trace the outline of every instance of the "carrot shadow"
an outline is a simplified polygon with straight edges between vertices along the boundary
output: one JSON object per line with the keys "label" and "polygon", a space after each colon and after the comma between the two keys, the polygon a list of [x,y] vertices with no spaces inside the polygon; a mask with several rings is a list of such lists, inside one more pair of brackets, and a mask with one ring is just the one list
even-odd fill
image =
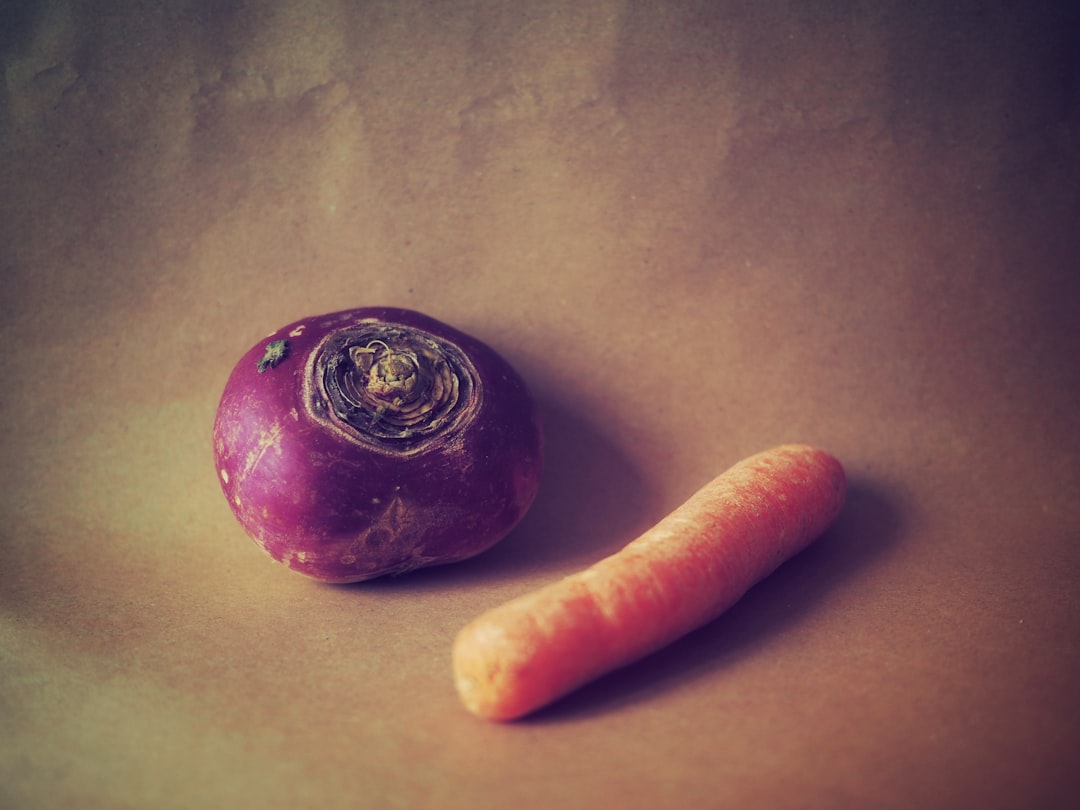
{"label": "carrot shadow", "polygon": [[830,592],[887,551],[898,539],[904,523],[898,508],[881,489],[866,481],[851,481],[844,509],[838,521],[816,542],[757,585],[721,617],[647,657],[593,682],[518,722],[526,724],[540,724],[570,722],[613,711],[621,707],[647,700],[686,682],[705,677],[748,655],[803,619],[810,612],[823,607]]}

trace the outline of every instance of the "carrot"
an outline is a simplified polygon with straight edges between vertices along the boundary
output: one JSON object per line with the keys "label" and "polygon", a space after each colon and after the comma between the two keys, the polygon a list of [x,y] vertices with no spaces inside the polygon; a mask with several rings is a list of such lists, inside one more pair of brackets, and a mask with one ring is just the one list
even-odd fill
{"label": "carrot", "polygon": [[453,645],[454,682],[462,702],[472,713],[490,720],[511,720],[530,713],[591,680],[653,652],[719,616],[755,584],[818,537],[838,515],[844,500],[847,481],[841,464],[827,453],[805,445],[786,445],[746,458],[710,482],[662,521],[617,552],[586,569],[484,613],[461,630]]}

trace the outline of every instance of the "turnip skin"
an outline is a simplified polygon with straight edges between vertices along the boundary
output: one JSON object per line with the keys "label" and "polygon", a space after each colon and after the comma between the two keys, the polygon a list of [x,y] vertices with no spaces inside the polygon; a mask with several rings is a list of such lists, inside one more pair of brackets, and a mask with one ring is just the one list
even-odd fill
{"label": "turnip skin", "polygon": [[[487,550],[504,537],[523,517],[536,495],[542,468],[542,437],[538,412],[524,381],[505,360],[483,343],[424,314],[404,309],[373,306],[308,318],[286,325],[251,348],[236,365],[225,387],[214,424],[214,453],[219,479],[228,502],[243,528],[272,558],[309,577],[328,582],[353,582],[466,559]],[[423,437],[399,441],[360,436],[320,406],[318,362],[330,353],[324,348],[354,330],[383,329],[416,330],[462,355],[476,379],[464,387],[460,405],[442,425]],[[382,341],[375,339],[371,351],[381,352]]]}

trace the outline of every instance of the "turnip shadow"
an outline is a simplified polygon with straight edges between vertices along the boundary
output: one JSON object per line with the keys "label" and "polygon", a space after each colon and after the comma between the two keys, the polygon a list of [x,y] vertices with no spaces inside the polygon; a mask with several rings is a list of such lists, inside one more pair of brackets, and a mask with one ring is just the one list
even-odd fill
{"label": "turnip shadow", "polygon": [[839,519],[815,544],[783,565],[754,588],[717,620],[687,635],[658,652],[583,687],[519,722],[533,724],[569,722],[603,714],[649,699],[695,679],[718,675],[720,670],[753,653],[816,610],[826,608],[830,591],[872,563],[897,542],[904,522],[897,507],[880,488],[867,481],[850,480],[847,501]]}
{"label": "turnip shadow", "polygon": [[612,440],[572,409],[541,395],[538,399],[544,424],[545,467],[536,501],[520,524],[496,546],[471,560],[415,571],[405,575],[359,583],[358,588],[403,590],[457,587],[550,572],[553,577],[585,566],[625,545],[659,517],[655,510],[660,509],[641,476]]}

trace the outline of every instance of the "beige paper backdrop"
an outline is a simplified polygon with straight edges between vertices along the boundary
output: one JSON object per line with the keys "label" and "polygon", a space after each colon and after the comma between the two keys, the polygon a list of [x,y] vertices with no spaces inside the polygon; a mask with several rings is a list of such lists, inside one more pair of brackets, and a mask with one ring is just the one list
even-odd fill
{"label": "beige paper backdrop", "polygon": [[[0,806],[16,808],[1071,807],[1077,797],[1080,529],[1078,249],[1080,245],[1080,14],[1054,2],[477,2],[7,1],[0,4],[0,661]],[[416,307],[490,342],[527,377],[545,412],[548,463],[539,501],[521,526],[495,550],[472,562],[352,588],[310,583],[266,559],[235,524],[215,479],[208,438],[217,400],[233,362],[260,337],[297,317],[368,304]],[[451,638],[476,613],[614,551],[739,457],[788,440],[820,444],[845,461],[853,487],[838,525],[714,624],[516,725],[486,725],[458,706],[448,670]]]}

